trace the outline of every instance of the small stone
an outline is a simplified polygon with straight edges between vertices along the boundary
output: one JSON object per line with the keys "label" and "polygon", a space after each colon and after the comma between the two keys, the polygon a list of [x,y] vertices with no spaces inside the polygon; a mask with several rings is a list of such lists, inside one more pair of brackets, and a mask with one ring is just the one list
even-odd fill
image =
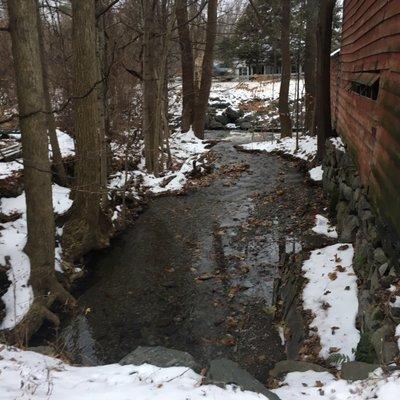
{"label": "small stone", "polygon": [[205,384],[213,384],[224,388],[226,385],[233,384],[238,386],[244,390],[247,390],[263,394],[265,396],[270,400],[279,400],[279,397],[265,388],[263,384],[253,377],[250,373],[245,370],[240,368],[237,363],[221,357],[221,359],[216,359],[211,361],[205,380]]}
{"label": "small stone", "polygon": [[323,372],[329,372],[327,369],[319,365],[307,362],[299,361],[288,360],[284,360],[275,364],[275,367],[270,371],[270,375],[275,378],[277,378],[287,373],[296,372],[304,372],[308,371]]}
{"label": "small stone", "polygon": [[387,262],[387,258],[382,248],[378,248],[374,250],[374,262],[381,265]]}
{"label": "small stone", "polygon": [[149,347],[144,347],[138,346],[135,350],[124,357],[119,363],[121,365],[126,365],[131,364],[136,365],[140,365],[145,363],[164,368],[178,366],[182,366],[190,368],[196,371],[201,369],[193,357],[189,353],[173,349],[169,349],[161,346]]}
{"label": "small stone", "polygon": [[352,381],[363,380],[368,378],[369,374],[376,370],[380,366],[377,364],[370,364],[363,362],[353,361],[351,362],[347,362],[342,365],[341,374],[341,378],[347,380]]}

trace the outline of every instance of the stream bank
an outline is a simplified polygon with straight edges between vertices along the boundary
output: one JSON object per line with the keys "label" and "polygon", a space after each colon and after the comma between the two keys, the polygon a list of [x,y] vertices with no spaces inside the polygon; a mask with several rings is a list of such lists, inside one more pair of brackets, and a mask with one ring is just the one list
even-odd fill
{"label": "stream bank", "polygon": [[298,171],[296,163],[278,157],[240,152],[233,146],[254,139],[251,134],[215,132],[207,139],[224,139],[211,150],[215,159],[215,176],[200,178],[184,195],[159,197],[151,200],[147,209],[138,219],[135,224],[114,241],[112,248],[96,255],[90,266],[92,272],[78,301],[79,311],[58,334],[65,346],[63,350],[75,364],[94,365],[117,362],[138,346],[162,346],[189,352],[204,367],[214,358],[224,357],[236,362],[265,384],[270,369],[279,361],[286,357],[282,331],[275,321],[275,287],[281,264],[291,253],[293,257],[301,250],[301,234],[313,224],[314,217],[323,204],[321,188],[305,184],[304,175]]}

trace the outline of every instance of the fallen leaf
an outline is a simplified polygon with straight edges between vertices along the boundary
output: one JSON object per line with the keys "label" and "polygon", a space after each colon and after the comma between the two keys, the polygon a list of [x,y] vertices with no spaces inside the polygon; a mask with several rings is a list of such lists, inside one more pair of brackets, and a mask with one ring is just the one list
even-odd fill
{"label": "fallen leaf", "polygon": [[337,279],[337,273],[335,272],[332,272],[328,273],[328,275],[329,279],[333,281]]}

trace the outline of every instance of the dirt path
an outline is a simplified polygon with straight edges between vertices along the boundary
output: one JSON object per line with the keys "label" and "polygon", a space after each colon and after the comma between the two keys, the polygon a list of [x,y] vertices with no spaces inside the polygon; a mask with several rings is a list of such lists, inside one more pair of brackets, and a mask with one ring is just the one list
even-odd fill
{"label": "dirt path", "polygon": [[81,313],[61,333],[66,339],[66,348],[77,363],[92,364],[116,362],[139,345],[160,345],[187,351],[205,365],[213,358],[226,357],[236,361],[264,383],[268,370],[284,356],[284,349],[271,313],[274,302],[274,281],[279,271],[279,262],[283,253],[297,251],[300,245],[296,239],[310,220],[313,208],[318,206],[319,189],[304,184],[304,177],[290,162],[274,156],[238,152],[233,146],[238,140],[218,143],[212,150],[217,157],[216,166],[221,175],[213,179],[208,176],[209,185],[190,189],[186,195],[155,198],[134,226],[115,241],[111,249],[96,256],[91,266],[94,270],[86,289],[79,299]]}

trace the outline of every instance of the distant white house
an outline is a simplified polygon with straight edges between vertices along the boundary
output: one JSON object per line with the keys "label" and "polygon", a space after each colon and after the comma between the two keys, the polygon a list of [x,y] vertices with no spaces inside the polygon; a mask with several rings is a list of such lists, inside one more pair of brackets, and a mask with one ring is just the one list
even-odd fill
{"label": "distant white house", "polygon": [[[243,61],[236,61],[234,64],[234,68],[235,76],[239,78],[249,78],[254,75],[277,75],[281,74],[281,66],[265,65],[261,64],[255,65],[249,65]],[[297,73],[297,66],[292,65],[292,74]],[[304,72],[303,71],[301,65],[300,67],[300,73]]]}

